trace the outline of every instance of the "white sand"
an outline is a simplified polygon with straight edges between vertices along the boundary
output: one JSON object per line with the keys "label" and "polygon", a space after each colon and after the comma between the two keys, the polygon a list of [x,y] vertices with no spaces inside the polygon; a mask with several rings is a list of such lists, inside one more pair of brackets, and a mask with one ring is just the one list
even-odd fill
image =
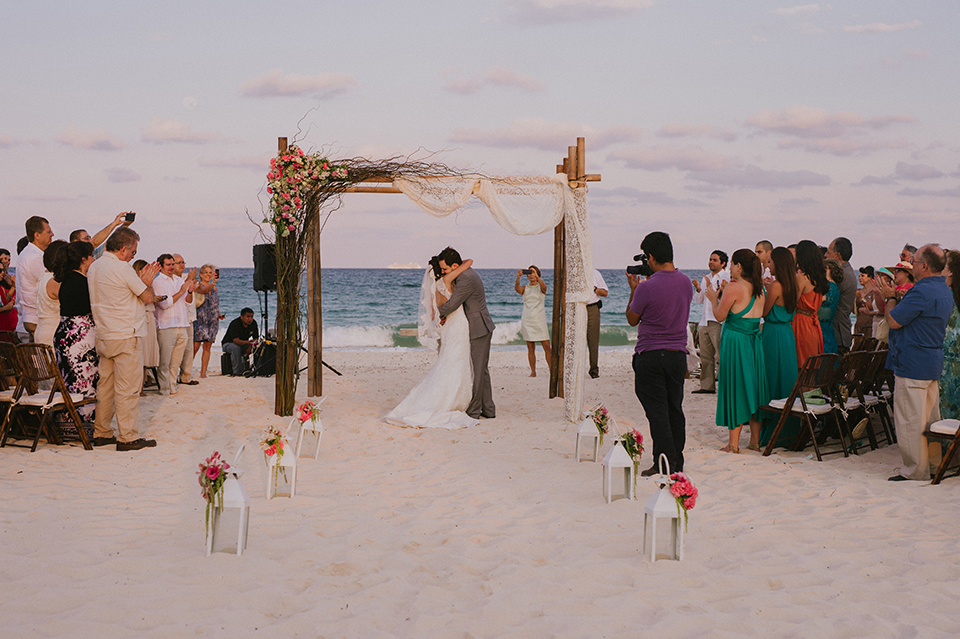
{"label": "white sand", "polygon": [[[602,500],[600,465],[573,460],[575,427],[562,421],[562,400],[546,400],[547,377],[527,378],[526,353],[494,352],[491,367],[499,416],[464,431],[423,431],[393,427],[378,421],[427,370],[433,358],[424,353],[326,353],[325,359],[345,376],[325,376],[324,437],[320,459],[302,458],[297,497],[265,500],[265,469],[256,441],[272,417],[274,380],[212,377],[172,398],[148,397],[140,404],[144,434],[160,441],[156,449],[128,453],[44,445],[35,453],[15,448],[0,449],[0,621],[3,638],[22,637],[700,637],[953,637],[960,633],[960,479],[937,485],[886,482],[900,462],[896,447],[818,463],[801,454],[732,456],[718,452],[727,432],[713,425],[714,398],[689,394],[685,401],[688,429],[686,470],[701,492],[690,519],[683,562],[649,562],[642,554],[642,507],[655,488],[649,480],[639,481],[639,501]],[[244,484],[253,499],[249,544],[243,556],[220,553],[204,557],[204,506],[196,480],[197,464],[216,449],[231,457],[245,440]],[[587,380],[588,401],[603,401],[622,425],[648,430],[637,400],[627,354],[603,353],[600,380]]]}

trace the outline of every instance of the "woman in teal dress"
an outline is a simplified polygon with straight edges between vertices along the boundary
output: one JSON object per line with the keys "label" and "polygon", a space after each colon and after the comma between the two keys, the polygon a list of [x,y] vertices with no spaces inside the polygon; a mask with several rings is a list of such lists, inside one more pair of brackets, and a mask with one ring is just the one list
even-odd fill
{"label": "woman in teal dress", "polygon": [[838,346],[833,324],[839,301],[839,286],[843,278],[843,271],[841,263],[834,259],[825,259],[824,264],[829,285],[829,289],[817,314],[823,334],[823,352],[837,354]]}
{"label": "woman in teal dress", "polygon": [[943,345],[944,363],[942,375],[939,382],[941,419],[960,419],[960,314],[957,309],[960,305],[960,251],[950,250],[947,254],[947,266],[944,270],[945,279],[953,294],[955,305],[948,322],[945,338]]}
{"label": "woman in teal dress", "polygon": [[750,423],[750,448],[758,449],[760,434],[759,408],[770,400],[760,334],[760,322],[764,306],[762,266],[758,257],[750,249],[738,249],[730,259],[731,280],[721,295],[708,284],[705,293],[712,304],[715,318],[724,323],[720,347],[718,397],[716,419],[718,425],[727,427],[729,431],[729,443],[721,451],[739,453],[739,437],[743,424]]}
{"label": "woman in teal dress", "polygon": [[[770,269],[774,279],[767,282],[762,335],[762,344],[769,392],[772,399],[787,398],[795,385],[798,375],[796,343],[792,325],[792,321],[797,305],[798,289],[796,275],[796,264],[791,252],[783,247],[777,247],[770,253]],[[759,445],[767,445],[780,416],[769,414],[764,416]],[[800,425],[798,419],[790,419],[782,428],[779,439],[783,441],[792,441],[796,436]]]}

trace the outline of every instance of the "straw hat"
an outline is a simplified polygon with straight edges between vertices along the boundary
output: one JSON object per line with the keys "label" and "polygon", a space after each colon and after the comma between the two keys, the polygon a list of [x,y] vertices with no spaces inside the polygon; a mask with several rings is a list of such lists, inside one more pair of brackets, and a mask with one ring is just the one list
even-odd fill
{"label": "straw hat", "polygon": [[881,270],[887,270],[888,272],[892,272],[896,270],[900,270],[905,272],[908,276],[911,281],[914,279],[913,274],[913,267],[912,263],[900,261],[894,266],[884,267],[886,268]]}

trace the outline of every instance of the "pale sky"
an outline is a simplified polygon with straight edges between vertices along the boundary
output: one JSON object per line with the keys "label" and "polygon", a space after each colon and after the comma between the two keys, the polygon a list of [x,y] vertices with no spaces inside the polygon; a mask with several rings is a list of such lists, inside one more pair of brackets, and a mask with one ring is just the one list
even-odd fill
{"label": "pale sky", "polygon": [[[324,149],[330,158],[436,153],[431,159],[492,175],[550,174],[579,134],[587,138],[587,172],[603,174],[588,195],[596,267],[625,267],[646,231],[670,232],[680,268],[701,268],[715,247],[731,252],[765,238],[783,245],[806,238],[825,244],[840,234],[854,241],[853,266],[893,264],[904,241],[960,246],[960,37],[960,13],[954,0],[879,0],[796,5],[784,2],[692,0],[536,0],[352,2],[116,2],[88,1],[7,4],[0,22],[0,159],[0,246],[13,250],[29,215],[44,215],[61,239],[80,226],[94,233],[122,210],[137,210],[143,258],[178,251],[192,264],[251,266],[251,249],[263,214],[265,175],[279,136],[301,137],[304,149]],[[441,221],[424,214],[403,195],[349,195],[323,231],[322,261],[328,267],[377,267],[426,260],[449,243],[484,267],[552,266],[552,234],[521,238],[506,233],[477,205]]]}

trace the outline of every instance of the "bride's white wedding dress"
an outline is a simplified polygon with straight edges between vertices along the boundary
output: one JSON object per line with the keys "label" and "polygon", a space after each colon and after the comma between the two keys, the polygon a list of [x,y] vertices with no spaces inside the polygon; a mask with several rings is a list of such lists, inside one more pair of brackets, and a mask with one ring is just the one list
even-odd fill
{"label": "bride's white wedding dress", "polygon": [[[433,325],[428,328],[427,332],[435,331],[441,341],[437,360],[425,376],[396,408],[385,416],[386,421],[394,425],[427,428],[457,429],[476,425],[478,420],[471,418],[464,412],[471,399],[473,382],[468,321],[461,307],[447,317],[443,326]],[[425,274],[424,293],[421,297],[421,320],[426,319],[429,326],[437,312],[434,291],[438,289],[446,298],[451,297],[441,279],[430,283]],[[431,303],[426,313],[428,317],[424,317],[424,303]],[[426,294],[432,302],[427,302]]]}

